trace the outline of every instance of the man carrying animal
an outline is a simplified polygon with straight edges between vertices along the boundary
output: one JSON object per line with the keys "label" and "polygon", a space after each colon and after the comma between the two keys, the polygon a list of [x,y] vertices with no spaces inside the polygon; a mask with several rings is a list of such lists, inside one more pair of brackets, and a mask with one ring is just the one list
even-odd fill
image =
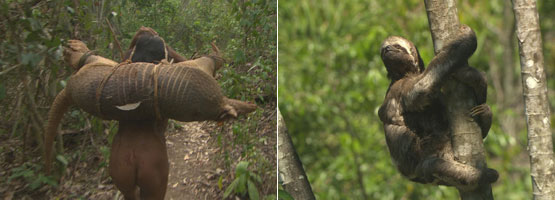
{"label": "man carrying animal", "polygon": [[[69,41],[64,53],[65,59],[73,68],[78,70],[71,78],[77,81],[69,81],[67,87],[57,96],[49,114],[49,122],[45,139],[46,149],[45,153],[46,169],[50,169],[52,142],[62,115],[66,111],[70,104],[75,104],[86,111],[106,119],[115,119],[119,121],[119,128],[113,142],[110,160],[110,174],[116,185],[127,199],[163,199],[165,195],[169,168],[164,134],[168,118],[174,118],[183,121],[215,120],[220,121],[242,114],[252,112],[257,107],[253,104],[230,99],[217,95],[215,99],[200,102],[213,102],[213,105],[204,105],[205,109],[194,112],[187,109],[177,115],[165,109],[166,105],[159,103],[170,102],[167,97],[179,96],[174,89],[176,85],[180,86],[185,82],[184,91],[194,91],[190,94],[196,94],[195,89],[199,86],[209,91],[208,97],[219,93],[213,77],[216,70],[220,68],[223,63],[218,51],[213,55],[193,60],[187,61],[164,42],[155,31],[149,28],[141,27],[134,37],[128,51],[124,62],[119,64],[99,56],[91,55],[85,44],[79,41]],[[118,91],[124,90],[123,100],[115,103],[109,99],[103,98],[103,91],[111,94],[113,87]],[[96,100],[95,105],[89,104],[79,96],[83,93],[92,93]],[[99,78],[90,78],[92,74],[108,66],[107,72]],[[88,79],[92,79],[91,84],[96,84],[94,88],[83,88],[81,83]],[[110,79],[118,80],[123,78],[128,80],[117,84],[111,84]],[[168,59],[180,62],[178,67],[168,63]],[[140,101],[132,100],[135,94],[147,94],[148,97],[137,95]],[[158,63],[157,65],[143,63],[129,64],[135,61]],[[192,96],[186,92],[182,95],[186,99]],[[142,80],[135,77],[142,72]],[[136,78],[133,84],[129,84],[132,78]],[[196,80],[198,84],[193,83],[189,80]],[[217,109],[211,111],[212,106]],[[132,112],[141,114],[128,114]],[[125,88],[129,94],[125,94]],[[118,70],[124,71],[119,74]]]}

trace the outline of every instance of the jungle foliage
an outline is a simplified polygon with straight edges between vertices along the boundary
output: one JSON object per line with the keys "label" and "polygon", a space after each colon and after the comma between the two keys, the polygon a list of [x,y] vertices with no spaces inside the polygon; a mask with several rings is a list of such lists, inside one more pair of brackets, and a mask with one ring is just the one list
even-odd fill
{"label": "jungle foliage", "polygon": [[[8,152],[13,161],[26,163],[2,175],[0,182],[17,179],[26,180],[28,193],[45,185],[56,186],[56,180],[67,175],[66,167],[90,155],[100,154],[100,163],[92,168],[100,170],[108,164],[110,141],[117,129],[114,122],[103,121],[82,111],[73,109],[63,120],[67,123],[61,130],[77,130],[91,135],[91,143],[84,144],[87,150],[76,152],[66,152],[64,156],[57,157],[60,174],[53,177],[42,174],[42,164],[39,159],[42,154],[42,134],[47,112],[56,94],[63,88],[68,77],[73,72],[62,60],[62,45],[69,39],[83,40],[96,54],[121,62],[119,47],[114,38],[118,40],[123,51],[127,49],[132,37],[141,25],[154,28],[177,52],[188,58],[193,58],[209,53],[211,41],[217,45],[228,62],[219,72],[218,81],[227,97],[254,102],[265,109],[275,110],[276,104],[277,45],[276,2],[267,0],[246,1],[242,0],[217,1],[161,0],[118,1],[114,0],[49,0],[45,1],[29,0],[0,0],[0,137],[2,141],[23,141],[23,145],[16,149],[0,148],[0,152]],[[229,178],[233,177],[233,169],[240,160],[251,163],[248,169],[257,174],[269,175],[271,180],[275,180],[275,158],[255,148],[264,141],[252,132],[262,126],[263,111],[259,109],[247,120],[232,122],[233,137],[241,137],[226,144],[240,151],[239,156],[226,155]],[[261,195],[266,195],[274,190],[264,190]],[[275,182],[267,181],[266,185],[275,186]],[[57,150],[63,150],[64,146],[60,145]],[[261,185],[265,183],[253,182]]]}

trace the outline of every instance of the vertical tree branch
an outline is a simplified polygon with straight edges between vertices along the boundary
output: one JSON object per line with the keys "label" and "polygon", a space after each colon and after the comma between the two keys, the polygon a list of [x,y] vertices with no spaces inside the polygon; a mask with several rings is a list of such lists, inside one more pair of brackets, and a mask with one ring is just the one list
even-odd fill
{"label": "vertical tree branch", "polygon": [[285,190],[295,199],[304,200],[314,200],[315,198],[313,193],[309,182],[300,160],[297,154],[287,130],[282,116],[278,108],[278,155],[278,164],[279,177],[283,183],[282,185]]}
{"label": "vertical tree branch", "polygon": [[512,0],[515,14],[516,24],[516,32],[518,40],[524,101],[525,103],[525,114],[527,123],[528,141],[528,148],[530,156],[531,173],[534,199],[539,200],[555,199],[555,165],[552,136],[550,129],[550,110],[547,95],[547,84],[546,75],[544,69],[544,61],[538,13],[535,0]]}
{"label": "vertical tree branch", "polygon": [[43,123],[44,121],[41,116],[37,109],[37,106],[35,101],[31,94],[31,91],[29,87],[29,82],[31,82],[29,76],[25,76],[23,82],[24,80],[24,93],[27,100],[26,103],[28,108],[31,112],[30,117],[31,126],[34,130],[35,139],[41,151],[44,151],[44,147],[42,138],[40,134],[41,133],[42,133],[44,129],[43,130],[44,125]]}
{"label": "vertical tree branch", "polygon": [[123,60],[124,57],[123,52],[123,51],[119,42],[117,38],[117,36],[114,30],[113,31],[113,27],[112,25],[108,19],[109,18],[105,18],[105,22],[106,21],[109,28],[113,36],[114,40],[115,43],[119,51],[120,55],[120,60]]}
{"label": "vertical tree branch", "polygon": [[[447,116],[450,122],[451,142],[453,149],[454,159],[461,163],[473,166],[480,169],[484,169],[488,166],[485,161],[485,155],[481,133],[481,130],[477,123],[470,117],[469,110],[477,105],[472,89],[468,86],[451,78],[446,81],[443,90],[444,96],[443,100],[447,107]],[[454,0],[424,0],[431,32],[436,55],[441,49],[444,46],[457,34],[460,26],[456,5]],[[474,187],[464,188],[462,187],[458,188],[461,199],[466,200],[473,199],[493,199],[491,184]]]}

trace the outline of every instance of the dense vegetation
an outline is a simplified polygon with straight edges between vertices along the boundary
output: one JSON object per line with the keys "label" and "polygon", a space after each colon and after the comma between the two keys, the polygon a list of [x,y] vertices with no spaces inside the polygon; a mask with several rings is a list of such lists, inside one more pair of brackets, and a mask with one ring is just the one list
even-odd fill
{"label": "dense vegetation", "polygon": [[[433,56],[433,47],[423,0],[384,0],[366,1],[362,0],[322,1],[279,1],[279,74],[279,106],[317,198],[324,199],[458,199],[458,194],[454,188],[417,184],[404,179],[396,170],[391,161],[384,137],[382,126],[377,114],[389,84],[379,53],[381,43],[388,35],[399,35],[412,40],[418,48],[426,64]],[[485,141],[489,166],[499,171],[501,179],[493,185],[494,196],[498,199],[529,199],[532,195],[528,156],[526,149],[526,125],[524,120],[518,49],[514,32],[514,18],[510,1],[489,1],[462,0],[457,2],[460,21],[474,29],[478,36],[478,50],[470,60],[470,65],[486,72],[488,79],[488,104],[492,107],[494,115],[493,127]],[[555,4],[551,1],[539,1],[539,8],[551,108],[555,105],[555,82],[549,78],[555,76],[555,43],[554,14]]]}
{"label": "dense vegetation", "polygon": [[[275,188],[275,150],[267,152],[261,150],[260,146],[267,145],[267,140],[276,140],[274,135],[255,134],[260,127],[269,127],[275,136],[276,78],[276,38],[277,32],[276,15],[277,5],[276,1],[260,0],[253,1],[235,0],[223,1],[159,0],[118,1],[112,0],[64,0],[48,1],[26,0],[0,1],[0,139],[5,146],[0,146],[2,166],[18,166],[2,172],[0,182],[7,184],[16,182],[25,184],[15,192],[43,194],[46,186],[56,187],[56,181],[75,172],[68,170],[54,176],[47,176],[41,172],[42,164],[39,159],[42,154],[42,129],[49,107],[57,93],[61,90],[72,71],[62,60],[62,45],[69,39],[83,40],[91,50],[95,50],[97,54],[121,62],[119,44],[125,52],[132,37],[141,25],[150,27],[157,31],[176,51],[190,59],[210,52],[210,42],[215,42],[228,62],[220,72],[217,78],[226,96],[247,101],[256,102],[260,108],[246,120],[234,121],[220,130],[230,130],[231,140],[226,143],[218,142],[227,150],[234,151],[221,156],[226,162],[223,186],[219,186],[223,192],[235,176],[234,170],[239,161],[245,161],[252,174],[264,175],[263,182],[258,181],[261,197],[276,192],[269,187]],[[111,139],[117,130],[116,122],[102,121],[82,111],[74,109],[65,117],[63,130],[77,130],[83,137],[67,148],[83,148],[78,151],[65,152],[65,156],[57,156],[57,165],[64,169],[86,159],[97,159],[98,165],[90,166],[91,171],[98,170],[102,176],[108,177],[105,167],[108,162]],[[87,196],[74,196],[73,198],[87,198]],[[224,137],[229,137],[224,133],[216,132]]]}

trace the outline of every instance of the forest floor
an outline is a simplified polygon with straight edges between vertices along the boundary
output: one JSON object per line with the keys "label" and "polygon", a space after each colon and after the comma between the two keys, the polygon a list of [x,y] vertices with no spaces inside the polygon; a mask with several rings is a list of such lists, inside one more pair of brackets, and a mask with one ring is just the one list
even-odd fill
{"label": "forest floor", "polygon": [[[0,198],[5,200],[16,199],[111,199],[123,199],[108,175],[106,151],[110,151],[106,139],[95,142],[90,132],[84,132],[64,135],[64,143],[66,155],[68,162],[65,172],[56,188],[44,183],[46,179],[39,171],[41,165],[40,152],[35,148],[31,148],[18,138],[11,139],[5,134],[0,134],[0,190]],[[235,145],[231,142],[235,136],[233,129],[233,123],[248,123],[244,116],[240,119],[229,121],[220,126],[213,122],[192,122],[186,123],[178,122],[170,123],[166,136],[166,143],[170,167],[166,196],[166,200],[189,199],[223,199],[223,194],[226,188],[234,179],[235,165],[240,161],[245,159],[244,149]],[[276,193],[276,108],[275,102],[260,107],[261,115],[254,131],[248,132],[259,142],[254,142],[255,149],[261,154],[266,164],[265,170],[254,171],[263,178],[258,187],[261,196]],[[32,152],[21,152],[23,146],[27,150]],[[70,154],[66,152],[87,152]]]}

